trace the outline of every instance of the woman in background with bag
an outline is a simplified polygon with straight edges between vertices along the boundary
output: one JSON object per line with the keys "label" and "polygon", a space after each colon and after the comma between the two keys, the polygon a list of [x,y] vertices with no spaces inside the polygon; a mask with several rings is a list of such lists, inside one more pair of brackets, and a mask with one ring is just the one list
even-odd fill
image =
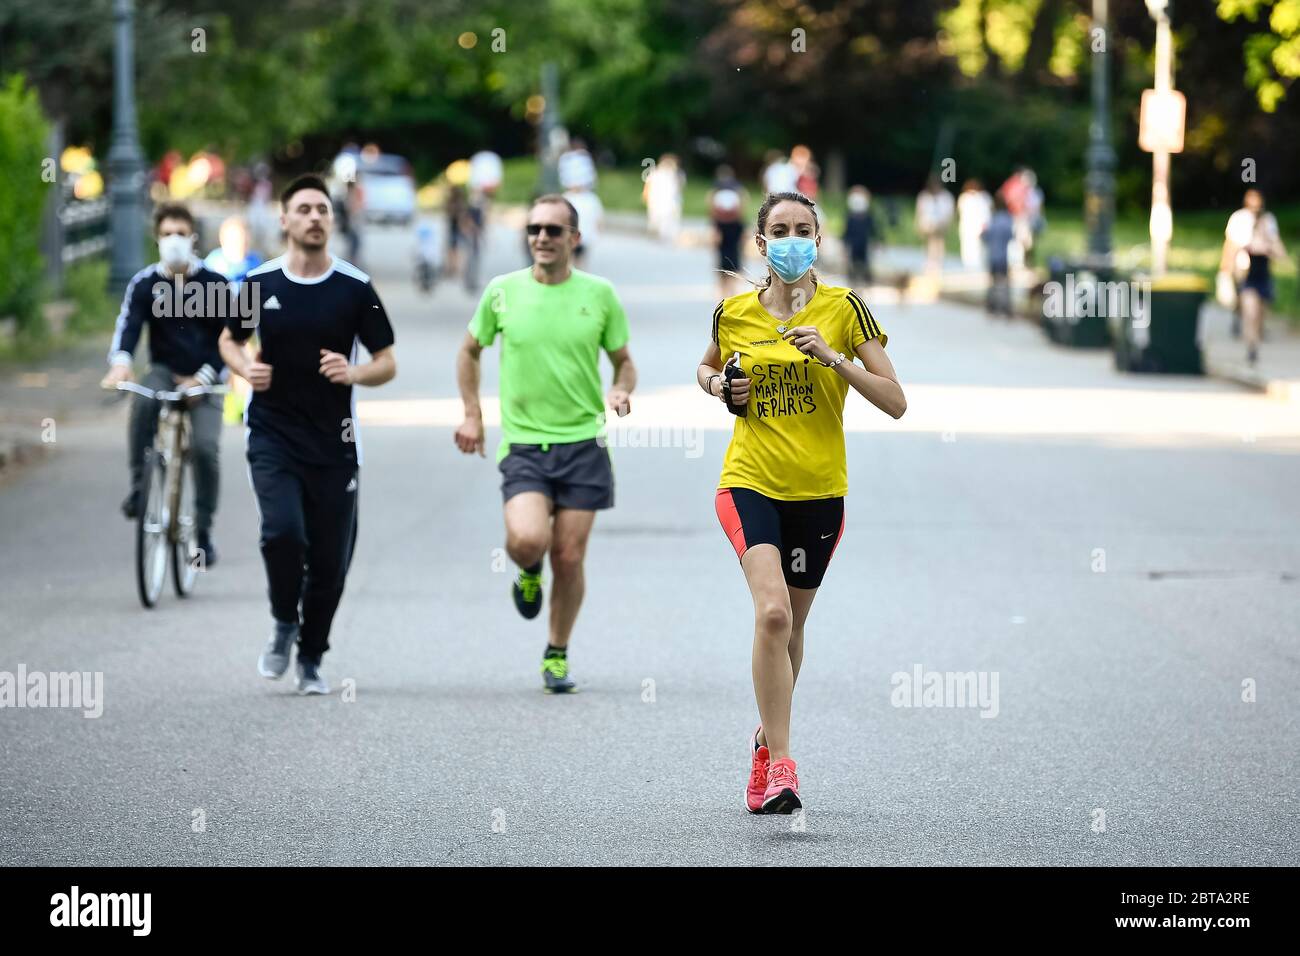
{"label": "woman in background with bag", "polygon": [[1269,260],[1286,256],[1277,221],[1273,214],[1265,211],[1263,197],[1258,189],[1250,189],[1244,195],[1242,208],[1232,214],[1227,224],[1216,293],[1221,303],[1229,295],[1224,275],[1231,276],[1236,289],[1237,305],[1247,345],[1247,359],[1252,365],[1257,362],[1259,345],[1266,316],[1267,306],[1273,299],[1273,285]]}

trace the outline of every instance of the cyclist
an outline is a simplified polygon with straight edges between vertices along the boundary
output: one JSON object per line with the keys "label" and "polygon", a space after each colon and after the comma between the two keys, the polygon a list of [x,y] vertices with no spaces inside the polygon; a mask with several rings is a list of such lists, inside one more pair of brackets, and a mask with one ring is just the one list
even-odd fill
{"label": "cyclist", "polygon": [[[249,381],[254,393],[245,411],[249,472],[261,519],[261,551],[266,569],[274,629],[257,667],[268,680],[284,676],[295,641],[298,647],[296,682],[300,694],[329,694],[329,686],[319,671],[357,535],[357,499],[361,450],[355,415],[353,385],[379,386],[395,377],[394,334],[385,311],[366,274],[326,251],[334,221],[332,204],[322,179],[305,174],[283,191],[281,225],[287,240],[287,253],[249,272],[247,279],[258,314],[255,323],[232,317],[221,339],[221,351],[231,369]],[[241,346],[256,330],[260,345],[255,359],[248,360]],[[355,365],[358,342],[370,352],[371,361]]]}
{"label": "cyclist", "polygon": [[[110,366],[100,385],[110,388],[131,378],[134,354],[143,330],[148,328],[150,367],[141,384],[156,391],[185,389],[217,383],[225,369],[217,343],[230,309],[229,288],[224,277],[203,265],[196,255],[195,221],[189,209],[180,204],[163,204],[154,213],[154,232],[161,260],[139,271],[127,286],[108,355]],[[194,462],[196,544],[203,554],[203,567],[211,568],[218,560],[211,529],[219,498],[219,451],[222,416],[222,397],[209,395],[188,398]],[[140,493],[145,449],[154,441],[159,415],[159,402],[136,394],[133,401],[128,431],[129,492],[121,507],[127,519],[137,519],[141,506]]]}
{"label": "cyclist", "polygon": [[521,570],[511,589],[516,608],[527,620],[536,617],[542,605],[542,560],[549,551],[553,575],[549,636],[542,663],[544,689],[555,694],[573,691],[575,685],[569,673],[567,650],[584,591],[583,560],[596,512],[614,506],[613,470],[608,450],[598,439],[604,426],[599,353],[605,351],[614,366],[614,380],[604,402],[620,414],[627,414],[637,375],[628,348],[627,318],[610,282],[572,268],[572,256],[581,239],[577,210],[561,195],[545,195],[535,200],[529,212],[526,229],[533,266],[497,277],[487,285],[457,358],[457,377],[466,417],[453,438],[462,453],[484,455],[484,429],[479,395],[480,353],[502,334],[501,397],[502,439],[496,456],[501,473],[507,552]]}
{"label": "cyclist", "polygon": [[[475,246],[479,224],[472,211],[470,196],[464,184],[454,182],[448,189],[445,206],[448,230],[448,246],[445,274],[450,278],[460,277],[468,290],[477,279],[469,274],[474,266]],[[462,265],[461,254],[462,246],[465,251],[465,261]]]}
{"label": "cyclist", "polygon": [[[757,289],[722,300],[713,313],[713,335],[696,373],[699,386],[739,412],[714,501],[717,515],[738,556],[754,602],[755,622],[752,673],[761,723],[750,742],[750,774],[745,803],[752,813],[789,813],[801,806],[796,769],[789,744],[792,695],[803,657],[804,629],[808,614],[843,529],[847,475],[843,419],[844,403],[849,387],[896,419],[907,409],[905,397],[884,348],[887,338],[864,303],[851,289],[827,286],[811,270],[822,237],[813,202],[797,192],[768,195],[758,211],[755,244],[769,265],[767,278]],[[739,353],[739,376],[727,379],[726,368]]]}

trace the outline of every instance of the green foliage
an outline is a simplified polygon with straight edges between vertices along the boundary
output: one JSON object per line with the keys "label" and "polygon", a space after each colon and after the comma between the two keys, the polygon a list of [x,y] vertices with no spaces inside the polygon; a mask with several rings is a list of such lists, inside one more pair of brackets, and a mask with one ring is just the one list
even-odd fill
{"label": "green foliage", "polygon": [[[156,160],[166,149],[216,148],[230,163],[268,156],[281,176],[325,163],[343,141],[371,142],[410,158],[421,182],[481,147],[516,157],[535,152],[535,109],[542,63],[558,68],[561,118],[570,131],[626,165],[670,151],[682,154],[696,179],[723,155],[744,174],[753,174],[766,150],[806,142],[826,169],[832,152],[845,158],[847,175],[881,189],[910,193],[921,184],[949,127],[960,174],[999,180],[1017,163],[1033,165],[1053,201],[1077,202],[1088,122],[1091,35],[1087,4],[1076,0],[531,0],[229,0],[215,6],[184,0],[136,0],[139,118],[146,153]],[[1243,154],[1256,160],[1271,196],[1296,194],[1300,183],[1291,145],[1300,135],[1300,114],[1276,108],[1300,62],[1300,0],[1216,0],[1175,6],[1177,78],[1188,99],[1188,148],[1175,162],[1176,185],[1217,204],[1237,201]],[[106,150],[111,98],[112,0],[85,0],[73,5],[37,0],[8,0],[0,5],[0,50],[34,79],[49,115],[68,119],[67,140]],[[1120,203],[1140,203],[1149,185],[1149,159],[1135,149],[1137,101],[1151,81],[1152,22],[1142,3],[1112,3],[1109,36]]]}
{"label": "green foliage", "polygon": [[318,61],[322,29],[307,24],[293,29],[266,30],[248,38],[239,35],[228,13],[200,17],[204,52],[195,52],[193,30],[175,30],[156,38],[150,49],[153,60],[171,63],[164,82],[140,83],[138,94],[141,137],[147,154],[156,157],[168,149],[178,149],[185,155],[202,148],[216,147],[231,158],[268,154],[326,124],[333,111],[328,98],[328,74]]}
{"label": "green foliage", "polygon": [[0,309],[0,317],[16,316],[20,335],[38,338],[42,331],[39,308],[44,264],[39,247],[42,212],[49,185],[42,176],[48,129],[34,91],[26,87],[22,77],[16,75],[0,82],[0,183],[4,183],[0,198]]}
{"label": "green foliage", "polygon": [[116,304],[108,292],[109,265],[106,259],[97,259],[82,260],[68,268],[64,277],[65,296],[74,303],[74,310],[68,321],[67,331],[74,335],[96,332],[107,332],[112,330],[117,313]]}
{"label": "green foliage", "polygon": [[1242,18],[1254,24],[1267,9],[1267,32],[1252,33],[1243,43],[1243,55],[1246,71],[1245,82],[1255,93],[1260,109],[1273,113],[1285,96],[1290,83],[1300,75],[1300,0],[1219,0],[1217,8],[1219,16],[1228,23]]}

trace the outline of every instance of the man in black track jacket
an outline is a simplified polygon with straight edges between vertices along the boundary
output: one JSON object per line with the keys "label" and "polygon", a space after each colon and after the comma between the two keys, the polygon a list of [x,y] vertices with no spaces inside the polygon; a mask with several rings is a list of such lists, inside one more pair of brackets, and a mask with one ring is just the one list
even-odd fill
{"label": "man in black track jacket", "polygon": [[[131,378],[134,355],[144,329],[148,328],[150,367],[141,384],[155,390],[185,389],[199,385],[212,385],[223,378],[224,364],[216,344],[233,305],[225,278],[204,266],[195,253],[195,229],[193,216],[185,206],[169,204],[159,207],[153,219],[161,260],[137,273],[127,286],[108,356],[110,368],[102,383],[106,388]],[[220,396],[205,396],[189,400],[194,463],[197,546],[203,551],[205,568],[217,562],[210,532],[219,497],[219,448],[223,406]],[[159,413],[158,402],[135,395],[128,432],[130,491],[121,508],[128,519],[138,517],[144,452],[154,439]]]}

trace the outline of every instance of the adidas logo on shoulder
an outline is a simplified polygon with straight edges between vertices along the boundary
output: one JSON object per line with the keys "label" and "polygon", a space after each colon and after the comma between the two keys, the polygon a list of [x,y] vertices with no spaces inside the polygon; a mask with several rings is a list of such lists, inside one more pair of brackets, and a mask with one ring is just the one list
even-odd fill
{"label": "adidas logo on shoulder", "polygon": [[263,309],[280,309],[281,305],[275,295],[272,295],[262,306]]}

